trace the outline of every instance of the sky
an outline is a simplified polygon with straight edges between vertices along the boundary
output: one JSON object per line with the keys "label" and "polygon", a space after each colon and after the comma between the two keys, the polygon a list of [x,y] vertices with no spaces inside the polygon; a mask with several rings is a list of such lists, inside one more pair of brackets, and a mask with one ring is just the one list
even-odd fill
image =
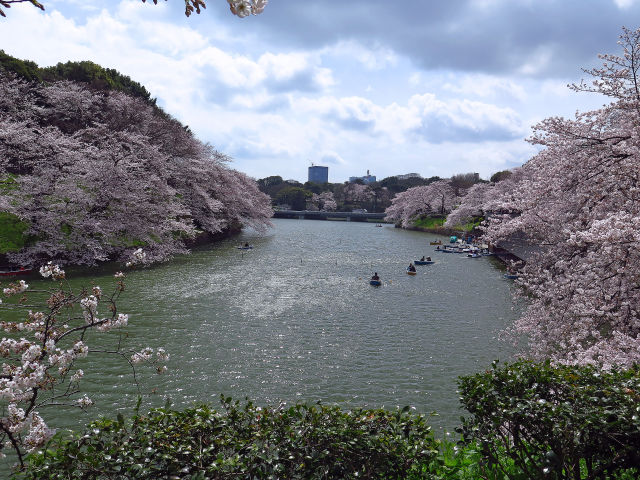
{"label": "sky", "polygon": [[609,101],[595,94],[571,91],[566,85],[592,78],[581,69],[601,65],[598,53],[621,53],[617,41],[623,27],[640,28],[640,0],[313,0],[271,0],[262,14],[241,19],[231,14],[226,0],[207,0],[207,10],[186,18],[182,0],[154,1],[128,0],[42,0],[44,12],[27,3],[15,4],[0,21],[0,49],[13,56],[49,66],[59,62],[89,60],[122,73],[143,84],[166,112],[190,127],[197,137],[232,158],[231,166],[257,179],[273,175],[305,182],[310,164],[329,166],[329,182],[345,182],[350,176],[375,175],[378,179],[413,172],[426,177],[475,172],[487,180],[493,173],[523,164],[537,152],[526,140],[534,124],[549,116],[573,117],[576,112],[598,108]]}

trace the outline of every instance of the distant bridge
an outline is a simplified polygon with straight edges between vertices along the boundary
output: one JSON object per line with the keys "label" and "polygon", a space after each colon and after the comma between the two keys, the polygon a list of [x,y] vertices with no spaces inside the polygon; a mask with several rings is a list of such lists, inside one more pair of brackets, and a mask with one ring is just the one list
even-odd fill
{"label": "distant bridge", "polygon": [[278,218],[309,219],[323,220],[338,219],[346,219],[346,221],[356,221],[365,222],[370,219],[372,220],[381,221],[385,218],[385,213],[343,212],[313,211],[305,210],[301,211],[291,210],[275,210],[273,217]]}

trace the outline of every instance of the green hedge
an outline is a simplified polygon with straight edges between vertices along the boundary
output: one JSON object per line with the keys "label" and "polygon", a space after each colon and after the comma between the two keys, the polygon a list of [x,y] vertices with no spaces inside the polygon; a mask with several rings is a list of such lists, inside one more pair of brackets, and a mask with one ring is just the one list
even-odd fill
{"label": "green hedge", "polygon": [[203,405],[180,412],[165,408],[126,420],[120,414],[117,420],[102,419],[90,425],[83,435],[56,435],[46,450],[29,456],[27,471],[16,474],[20,479],[229,479],[233,478],[330,479],[455,479],[459,480],[602,479],[640,479],[640,369],[602,371],[594,367],[553,367],[547,363],[518,362],[499,366],[496,361],[488,371],[459,379],[461,401],[471,416],[461,419],[461,441],[436,440],[423,415],[411,413],[408,407],[395,411],[357,409],[348,412],[334,406],[300,404],[261,408],[250,402],[240,404],[222,396],[220,412]]}
{"label": "green hedge", "polygon": [[461,401],[472,417],[463,420],[461,431],[464,439],[477,445],[485,461],[488,471],[502,471],[505,478],[587,479],[604,478],[640,478],[640,471],[633,468],[640,466],[640,370],[636,368],[605,372],[595,367],[553,367],[548,363],[517,362],[499,367],[496,362],[490,371],[462,378],[460,382]]}
{"label": "green hedge", "polygon": [[391,412],[383,410],[364,410],[344,411],[337,407],[298,404],[291,406],[260,408],[249,402],[242,404],[221,397],[222,409],[220,413],[205,406],[200,406],[180,412],[166,408],[153,410],[148,416],[135,416],[127,422],[120,414],[117,420],[102,419],[89,426],[85,434],[69,437],[56,436],[47,450],[30,456],[28,470],[20,474],[19,478],[34,479],[218,479],[245,478],[320,479],[372,478],[389,479],[429,478],[426,470],[438,457],[438,445],[424,416],[410,413],[408,408]]}

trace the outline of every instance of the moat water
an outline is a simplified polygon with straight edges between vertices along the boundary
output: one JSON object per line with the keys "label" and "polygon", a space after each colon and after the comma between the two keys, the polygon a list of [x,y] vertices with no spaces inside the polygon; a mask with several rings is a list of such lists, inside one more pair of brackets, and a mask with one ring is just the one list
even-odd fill
{"label": "moat water", "polygon": [[[97,403],[86,414],[77,409],[40,409],[50,426],[76,429],[98,415],[131,414],[140,393],[143,397],[143,409],[164,404],[168,397],[178,409],[202,402],[217,404],[220,393],[242,400],[246,397],[259,404],[303,401],[354,406],[394,408],[409,405],[423,413],[438,412],[431,420],[436,432],[452,431],[464,413],[459,407],[456,377],[487,369],[494,359],[509,360],[512,348],[498,339],[499,332],[516,318],[511,299],[512,282],[504,279],[499,262],[489,257],[472,259],[462,255],[437,253],[428,243],[437,236],[368,223],[274,219],[274,228],[263,234],[247,232],[160,265],[129,271],[119,309],[130,315],[125,345],[133,349],[164,347],[171,356],[166,374],[158,375],[140,365],[136,369],[137,387],[129,366],[121,357],[94,353],[77,365],[86,372],[81,388]],[[111,265],[90,270],[66,270],[73,286],[98,284],[107,292],[117,266]],[[108,348],[119,340],[117,333],[89,335],[87,342],[92,349]],[[437,263],[419,267],[417,276],[405,274],[408,263],[429,254]],[[375,270],[384,284],[374,288],[367,283]],[[34,277],[28,281],[34,288],[47,285]],[[236,246],[247,241],[255,248],[239,251]]]}

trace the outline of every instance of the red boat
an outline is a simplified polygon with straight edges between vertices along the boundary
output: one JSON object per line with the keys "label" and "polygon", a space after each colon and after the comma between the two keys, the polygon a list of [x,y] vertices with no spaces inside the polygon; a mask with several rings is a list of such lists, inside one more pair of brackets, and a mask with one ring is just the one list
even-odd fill
{"label": "red boat", "polygon": [[31,268],[21,267],[14,267],[4,266],[0,268],[0,276],[14,276],[30,274],[33,270]]}

